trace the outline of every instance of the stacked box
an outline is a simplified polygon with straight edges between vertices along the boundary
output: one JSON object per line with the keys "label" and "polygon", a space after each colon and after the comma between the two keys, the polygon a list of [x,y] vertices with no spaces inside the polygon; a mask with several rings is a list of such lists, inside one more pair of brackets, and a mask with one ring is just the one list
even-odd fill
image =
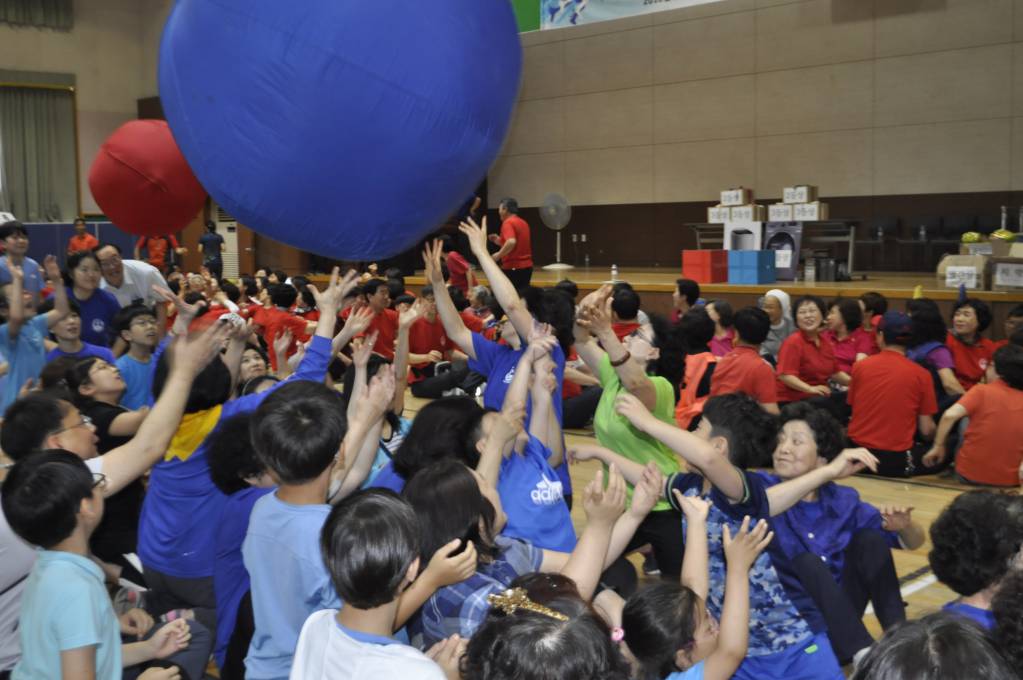
{"label": "stacked box", "polygon": [[794,221],[794,205],[785,203],[779,203],[768,206],[768,222],[787,222]]}
{"label": "stacked box", "polygon": [[731,207],[730,221],[739,222],[760,222],[765,221],[766,215],[766,207],[756,204],[749,204],[747,205],[735,206]]}
{"label": "stacked box", "polygon": [[991,261],[991,290],[1020,293],[1023,289],[1023,257],[994,257]]}
{"label": "stacked box", "polygon": [[811,203],[817,201],[818,189],[816,186],[808,185],[800,185],[796,186],[783,188],[783,203],[788,204],[800,204]]}
{"label": "stacked box", "polygon": [[949,254],[942,257],[937,269],[937,279],[936,283],[939,288],[957,288],[961,285],[965,285],[967,289],[978,290],[988,290],[991,286],[991,274],[990,257],[982,255],[963,255]]}
{"label": "stacked box", "polygon": [[775,252],[768,250],[742,251],[733,250],[728,252],[728,282],[732,284],[751,285],[771,284],[776,283]]}
{"label": "stacked box", "polygon": [[793,205],[794,221],[820,221],[829,219],[829,211],[828,204],[817,201],[801,204],[797,204]]}
{"label": "stacked box", "polygon": [[731,220],[731,209],[726,206],[718,205],[708,208],[708,223],[714,224],[727,222]]}
{"label": "stacked box", "polygon": [[734,206],[741,206],[749,204],[753,202],[753,193],[752,189],[745,188],[741,188],[722,191],[720,195],[720,205],[729,207]]}
{"label": "stacked box", "polygon": [[682,255],[682,276],[702,284],[717,283],[723,283],[729,281],[729,266],[728,251],[722,250],[683,250]]}

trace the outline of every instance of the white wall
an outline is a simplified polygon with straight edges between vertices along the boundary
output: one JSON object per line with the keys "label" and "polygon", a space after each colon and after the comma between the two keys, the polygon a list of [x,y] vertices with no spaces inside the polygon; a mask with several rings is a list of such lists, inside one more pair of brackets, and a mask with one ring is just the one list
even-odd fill
{"label": "white wall", "polygon": [[173,0],[75,0],[75,25],[70,33],[0,24],[0,69],[74,74],[77,79],[78,136],[80,165],[79,173],[83,212],[100,212],[86,186],[88,170],[101,143],[121,124],[137,117],[137,99],[156,95],[156,64],[160,31]]}

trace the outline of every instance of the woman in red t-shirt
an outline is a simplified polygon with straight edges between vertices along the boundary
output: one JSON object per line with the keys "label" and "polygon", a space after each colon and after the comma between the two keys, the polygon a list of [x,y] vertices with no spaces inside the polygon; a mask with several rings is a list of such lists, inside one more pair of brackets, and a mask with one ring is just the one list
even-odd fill
{"label": "woman in red t-shirt", "polygon": [[955,376],[964,389],[968,390],[975,385],[984,381],[984,377],[988,367],[991,363],[996,344],[981,335],[990,325],[993,317],[990,308],[983,300],[968,298],[957,303],[953,309],[952,328],[946,341],[955,363],[954,370]]}
{"label": "woman in red t-shirt", "polygon": [[817,296],[804,296],[796,301],[793,310],[797,331],[784,341],[779,352],[777,371],[779,383],[778,402],[789,402],[818,397],[831,397],[829,380],[834,379],[841,384],[849,384],[849,375],[838,372],[833,343],[821,334],[825,311],[825,302]]}
{"label": "woman in red t-shirt", "polygon": [[857,300],[839,298],[831,302],[826,320],[827,330],[822,333],[833,343],[838,370],[847,374],[851,374],[853,364],[873,353],[873,340],[862,328],[863,313]]}

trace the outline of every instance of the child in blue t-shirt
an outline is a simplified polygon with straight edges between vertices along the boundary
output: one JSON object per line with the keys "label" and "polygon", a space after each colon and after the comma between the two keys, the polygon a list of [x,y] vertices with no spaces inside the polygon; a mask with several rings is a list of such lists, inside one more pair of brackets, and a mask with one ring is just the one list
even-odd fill
{"label": "child in blue t-shirt", "polygon": [[152,357],[156,347],[160,340],[160,329],[153,309],[140,305],[131,305],[122,309],[114,318],[114,326],[116,334],[128,347],[127,351],[116,360],[116,364],[126,384],[126,390],[121,400],[121,405],[131,410],[136,410],[150,403],[153,377]]}
{"label": "child in blue t-shirt", "polygon": [[[254,680],[288,678],[299,634],[308,616],[319,609],[337,609],[342,605],[322,559],[319,538],[331,506],[327,503],[333,475],[343,481],[352,468],[345,452],[360,450],[371,429],[391,403],[394,388],[393,371],[384,369],[374,378],[351,419],[346,423],[342,396],[322,384],[309,381],[288,381],[269,396],[253,414],[252,441],[258,458],[278,488],[255,502],[242,548],[243,561],[250,578],[255,629],[245,661],[247,679]],[[435,555],[420,578],[402,595],[394,628],[400,628],[437,588],[467,578],[465,554],[447,558],[459,545],[449,545]]]}
{"label": "child in blue t-shirt", "polygon": [[749,570],[773,538],[766,521],[760,521],[750,530],[750,517],[745,517],[734,538],[728,525],[723,526],[721,539],[728,565],[720,624],[710,613],[706,602],[709,591],[707,518],[712,504],[698,497],[685,497],[675,491],[676,499],[685,516],[687,549],[682,568],[681,583],[662,581],[641,590],[629,598],[622,611],[623,651],[633,664],[637,677],[677,680],[729,680],[746,655],[749,631]]}
{"label": "child in blue t-shirt", "polygon": [[[52,327],[52,335],[57,344],[46,355],[46,361],[49,362],[61,357],[69,357],[77,359],[96,357],[103,359],[112,365],[116,361],[109,347],[91,344],[81,340],[81,322],[80,311],[77,304],[69,299],[69,314],[63,318]],[[39,306],[39,313],[43,314],[53,310],[56,303],[55,297],[50,297]]]}
{"label": "child in blue t-shirt", "polygon": [[54,286],[54,305],[51,312],[36,314],[36,296],[24,288],[25,274],[21,267],[5,260],[12,281],[4,286],[8,304],[8,321],[0,326],[0,350],[9,366],[5,388],[0,397],[0,414],[16,400],[21,389],[28,381],[37,379],[46,361],[45,340],[51,328],[69,314],[68,298],[64,289],[55,257],[49,254],[43,262],[47,278]]}
{"label": "child in blue t-shirt", "polygon": [[[106,590],[103,571],[89,558],[89,538],[103,517],[105,475],[92,472],[78,456],[66,451],[47,451],[23,458],[10,471],[2,487],[2,511],[15,533],[27,542],[42,548],[27,582],[21,601],[20,633],[22,656],[11,677],[15,680],[79,676],[107,680],[121,680],[123,669],[178,655],[189,648],[192,635],[190,626],[183,618],[155,629],[151,618],[140,610],[130,610],[118,620]],[[189,650],[188,661],[178,661],[179,666],[192,677],[200,677],[208,658],[209,646]],[[138,678],[167,678],[166,672],[152,667]],[[132,635],[137,642],[122,644],[120,634]]]}

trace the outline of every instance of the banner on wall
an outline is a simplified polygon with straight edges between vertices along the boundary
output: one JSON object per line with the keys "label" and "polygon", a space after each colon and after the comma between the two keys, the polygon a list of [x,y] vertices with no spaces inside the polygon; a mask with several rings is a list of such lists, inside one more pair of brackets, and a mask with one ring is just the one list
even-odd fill
{"label": "banner on wall", "polygon": [[721,1],[722,0],[541,0],[541,29],[549,29],[586,24],[643,14]]}

